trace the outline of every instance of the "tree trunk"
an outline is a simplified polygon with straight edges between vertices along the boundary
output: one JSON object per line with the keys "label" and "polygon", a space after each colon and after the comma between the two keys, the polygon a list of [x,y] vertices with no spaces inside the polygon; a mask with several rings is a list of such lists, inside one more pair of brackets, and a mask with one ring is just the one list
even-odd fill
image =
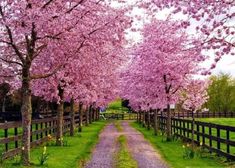
{"label": "tree trunk", "polygon": [[159,128],[158,119],[157,110],[154,110],[154,135],[158,135]]}
{"label": "tree trunk", "polygon": [[139,123],[139,112],[136,112],[137,116],[137,123]]}
{"label": "tree trunk", "polygon": [[166,128],[166,132],[167,138],[166,139],[167,141],[171,141],[171,137],[172,139],[171,134],[171,115],[170,106],[168,103],[167,108],[167,115]]}
{"label": "tree trunk", "polygon": [[145,112],[143,112],[143,123],[142,124],[144,128],[145,126]]}
{"label": "tree trunk", "polygon": [[97,108],[97,120],[101,119],[100,118],[100,108]]}
{"label": "tree trunk", "polygon": [[60,86],[58,87],[59,93],[60,101],[57,108],[57,126],[56,139],[56,143],[58,146],[62,146],[63,144],[63,121],[64,107],[63,96],[64,92],[62,88]]}
{"label": "tree trunk", "polygon": [[89,124],[89,107],[87,105],[86,110],[86,123],[85,123],[87,127]]}
{"label": "tree trunk", "polygon": [[89,124],[92,124],[92,109],[93,109],[91,104],[89,107]]}
{"label": "tree trunk", "polygon": [[23,164],[27,166],[30,165],[30,145],[31,123],[32,113],[31,94],[30,77],[29,68],[23,68],[22,73],[22,89],[21,87],[22,93],[22,104],[21,108],[22,122],[23,133],[22,138],[22,160]]}
{"label": "tree trunk", "polygon": [[78,132],[82,132],[83,118],[82,105],[82,103],[79,103],[79,121],[78,128]]}
{"label": "tree trunk", "polygon": [[139,124],[141,124],[141,119],[142,121],[141,117],[142,119],[141,115],[142,117],[141,111],[137,112],[139,113]]}
{"label": "tree trunk", "polygon": [[150,130],[150,123],[151,125],[150,120],[150,111],[148,111],[147,114],[147,129]]}
{"label": "tree trunk", "polygon": [[194,132],[195,122],[194,111],[192,111],[192,149],[194,152],[194,138],[195,130]]}
{"label": "tree trunk", "polygon": [[75,100],[71,99],[70,112],[70,118],[71,116],[70,121],[70,136],[74,136],[75,124],[75,120],[74,105],[74,101]]}
{"label": "tree trunk", "polygon": [[4,96],[3,98],[2,107],[2,112],[6,112],[6,97],[8,96]]}

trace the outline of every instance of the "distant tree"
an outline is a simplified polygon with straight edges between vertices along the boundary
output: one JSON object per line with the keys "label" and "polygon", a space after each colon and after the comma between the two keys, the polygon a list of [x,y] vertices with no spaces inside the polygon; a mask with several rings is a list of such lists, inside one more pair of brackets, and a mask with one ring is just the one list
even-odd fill
{"label": "distant tree", "polygon": [[229,74],[221,73],[219,75],[215,76],[211,76],[210,81],[211,79],[211,84],[208,89],[209,100],[208,101],[206,104],[207,108],[209,108],[210,111],[215,112],[222,112],[235,111],[235,79],[232,78]]}
{"label": "distant tree", "polygon": [[122,106],[123,107],[129,108],[128,109],[130,112],[131,108],[129,104],[129,100],[125,99],[120,100],[123,102],[121,102]]}

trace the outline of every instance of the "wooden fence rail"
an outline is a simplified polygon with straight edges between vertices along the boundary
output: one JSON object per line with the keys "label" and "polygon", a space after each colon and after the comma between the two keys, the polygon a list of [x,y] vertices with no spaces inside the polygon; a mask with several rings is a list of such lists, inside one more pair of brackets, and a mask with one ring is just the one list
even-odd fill
{"label": "wooden fence rail", "polygon": [[137,118],[137,114],[135,113],[103,113],[103,115],[101,112],[101,116],[102,115],[107,119],[111,119],[122,120],[136,120]]}
{"label": "wooden fence rail", "polygon": [[[198,111],[194,113],[194,117],[197,118],[235,118],[235,112],[216,112],[206,111],[204,112]],[[193,116],[193,113],[190,111],[182,112],[178,112],[172,111],[172,117],[183,118],[189,118]],[[161,112],[160,111],[159,115],[162,116],[166,114],[167,113]]]}
{"label": "wooden fence rail", "polygon": [[[21,145],[22,135],[22,123],[20,122],[8,122],[4,123],[0,123],[0,149],[1,159],[4,159],[9,158],[21,153],[22,149],[22,143]],[[31,147],[34,147],[46,142],[50,139],[49,134],[53,136],[56,132],[57,125],[57,121],[56,117],[51,117],[53,118],[49,118],[32,120],[31,131],[31,135],[30,139],[31,143]],[[70,126],[71,122],[70,120],[70,116],[64,116],[64,121],[63,128],[64,134],[70,131]],[[77,125],[80,119],[80,118],[77,112],[75,115],[75,121],[76,125]],[[83,119],[83,123],[85,123],[86,118],[86,114],[82,117]]]}
{"label": "wooden fence rail", "polygon": [[[187,141],[193,141],[192,138],[192,130],[194,130],[194,143],[198,145],[201,143],[204,148],[208,149],[210,153],[216,153],[217,155],[226,157],[229,160],[235,160],[235,127],[216,124],[206,122],[196,121],[195,122],[194,127],[193,125],[193,121],[189,119],[177,118],[172,118],[171,121],[171,131],[173,136],[179,137]],[[159,127],[162,132],[165,132],[166,126],[166,117],[162,116],[161,116],[157,118],[157,123]],[[150,121],[152,126],[154,125],[153,114],[149,114],[151,119]],[[145,118],[145,123],[147,123],[147,113],[145,117],[144,118],[142,113],[142,119]]]}

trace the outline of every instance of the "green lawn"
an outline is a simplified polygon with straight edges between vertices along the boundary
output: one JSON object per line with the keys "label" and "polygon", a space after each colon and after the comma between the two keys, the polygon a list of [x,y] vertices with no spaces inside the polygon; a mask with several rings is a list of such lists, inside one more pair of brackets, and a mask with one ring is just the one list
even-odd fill
{"label": "green lawn", "polygon": [[182,147],[183,143],[179,140],[177,141],[169,142],[163,141],[164,137],[160,136],[154,136],[153,134],[153,130],[147,131],[148,130],[135,122],[131,124],[131,125],[143,134],[148,141],[155,147],[172,168],[203,168],[219,168],[228,167],[228,163],[223,163],[223,158],[220,158],[207,154],[202,157],[197,156],[192,159],[185,159],[183,158],[184,152],[184,148]]}
{"label": "green lawn", "polygon": [[[39,163],[38,158],[41,154],[44,146],[33,149],[31,155],[31,162],[32,160],[33,164],[32,168],[39,167],[60,168],[73,168],[80,167],[84,164],[85,160],[89,159],[89,157],[95,144],[98,142],[98,136],[100,132],[103,128],[107,122],[101,121],[98,122],[95,122],[87,127],[84,127],[83,132],[79,134],[77,134],[73,137],[66,136],[65,135],[64,140],[68,142],[68,146],[61,147],[55,146],[48,146],[47,149],[49,156],[48,162],[43,166],[38,166]],[[1,168],[23,168],[23,166],[18,166],[14,165],[14,159],[10,159],[12,160],[8,160],[4,161],[3,165],[0,165]]]}
{"label": "green lawn", "polygon": [[222,125],[235,126],[235,118],[199,118],[201,119],[196,119],[200,121],[213,123]]}

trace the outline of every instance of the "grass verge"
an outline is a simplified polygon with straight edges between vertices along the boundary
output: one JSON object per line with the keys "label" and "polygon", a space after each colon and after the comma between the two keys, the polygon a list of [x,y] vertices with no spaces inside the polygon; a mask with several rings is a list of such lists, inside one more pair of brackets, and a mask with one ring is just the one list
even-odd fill
{"label": "grass verge", "polygon": [[224,163],[223,159],[208,154],[208,155],[201,158],[201,157],[197,156],[192,159],[184,159],[183,157],[184,153],[183,144],[181,141],[175,141],[169,142],[163,141],[164,137],[159,135],[160,136],[154,136],[153,131],[153,130],[148,131],[146,128],[144,128],[134,121],[131,125],[133,127],[142,133],[147,140],[156,148],[168,164],[173,168],[202,168],[200,167],[207,168],[217,168],[230,167],[234,167],[226,163]]}
{"label": "grass verge", "polygon": [[[49,155],[49,158],[45,165],[41,166],[39,166],[39,161],[38,159],[42,152],[43,148],[43,147],[34,148],[31,153],[31,160],[34,165],[30,166],[33,168],[38,168],[36,167],[45,168],[72,168],[81,167],[84,165],[85,161],[89,159],[91,153],[93,148],[98,141],[98,136],[100,132],[104,127],[107,123],[103,121],[97,121],[99,122],[95,122],[88,126],[83,128],[83,132],[77,134],[73,137],[65,136],[63,140],[67,141],[67,146],[60,147],[56,146],[47,146],[47,150]],[[24,168],[24,166],[16,165],[16,159],[12,159],[4,161],[2,165],[0,165],[1,168]]]}
{"label": "grass verge", "polygon": [[116,155],[116,159],[115,157],[116,161],[115,166],[117,168],[138,168],[137,163],[133,158],[130,153],[127,149],[126,138],[124,135],[122,135],[118,137],[118,142],[120,146],[118,153]]}

